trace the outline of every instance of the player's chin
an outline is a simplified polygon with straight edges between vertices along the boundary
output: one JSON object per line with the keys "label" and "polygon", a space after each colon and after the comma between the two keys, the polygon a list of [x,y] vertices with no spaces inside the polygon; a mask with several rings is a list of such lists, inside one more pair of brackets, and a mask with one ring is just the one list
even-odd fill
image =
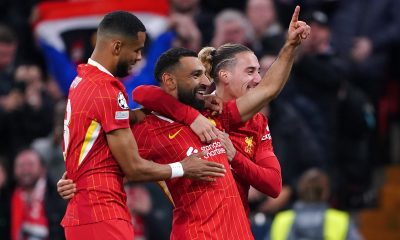
{"label": "player's chin", "polygon": [[134,64],[130,65],[129,65],[127,69],[127,75],[129,75],[133,74],[134,70]]}

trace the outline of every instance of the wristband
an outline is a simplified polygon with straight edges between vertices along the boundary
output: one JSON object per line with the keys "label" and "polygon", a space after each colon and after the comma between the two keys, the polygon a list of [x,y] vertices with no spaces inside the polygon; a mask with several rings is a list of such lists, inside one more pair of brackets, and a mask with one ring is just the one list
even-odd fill
{"label": "wristband", "polygon": [[184,174],[184,172],[182,164],[180,162],[176,162],[174,163],[168,164],[171,168],[172,172],[171,170],[171,178],[170,176],[171,180],[173,178],[182,177]]}

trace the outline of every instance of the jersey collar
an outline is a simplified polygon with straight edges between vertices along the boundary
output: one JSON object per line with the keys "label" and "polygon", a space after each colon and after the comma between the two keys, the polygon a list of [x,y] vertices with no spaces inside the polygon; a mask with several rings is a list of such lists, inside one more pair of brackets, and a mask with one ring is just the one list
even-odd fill
{"label": "jersey collar", "polygon": [[159,113],[152,111],[151,114],[155,115],[157,117],[162,120],[166,121],[170,123],[174,123],[174,122],[173,120],[159,114]]}
{"label": "jersey collar", "polygon": [[112,76],[113,77],[114,77],[113,74],[112,74],[104,67],[99,63],[90,58],[88,60],[88,64],[96,67],[101,71],[106,73]]}

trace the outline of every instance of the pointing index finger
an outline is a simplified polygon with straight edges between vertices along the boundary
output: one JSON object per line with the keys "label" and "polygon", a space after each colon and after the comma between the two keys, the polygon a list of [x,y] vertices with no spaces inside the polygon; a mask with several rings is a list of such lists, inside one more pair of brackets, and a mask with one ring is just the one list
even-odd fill
{"label": "pointing index finger", "polygon": [[298,21],[298,19],[300,11],[300,6],[297,5],[292,16],[291,22],[294,23]]}

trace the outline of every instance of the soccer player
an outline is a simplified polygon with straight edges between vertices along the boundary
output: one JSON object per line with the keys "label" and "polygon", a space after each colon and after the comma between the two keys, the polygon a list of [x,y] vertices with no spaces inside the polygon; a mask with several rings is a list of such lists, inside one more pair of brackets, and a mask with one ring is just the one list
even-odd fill
{"label": "soccer player", "polygon": [[[198,181],[186,178],[177,178],[165,180],[175,206],[173,214],[174,218],[171,239],[253,239],[245,212],[232,174],[228,167],[227,155],[219,140],[214,141],[210,144],[203,144],[187,125],[176,122],[157,114],[150,114],[141,122],[135,124],[132,128],[132,132],[137,139],[140,155],[159,163],[175,165],[178,160],[196,153],[206,150],[208,154],[203,158],[224,165],[227,172],[223,178],[218,178],[214,182]],[[176,98],[198,109],[202,109],[204,102],[197,98],[211,83],[204,73],[204,67],[198,58],[196,53],[188,49],[175,48],[163,54],[159,59],[156,65],[156,75],[163,87],[164,91]],[[77,198],[78,194],[71,200]]]}
{"label": "soccer player", "polygon": [[[242,222],[242,218],[235,219],[233,223],[229,221],[231,215],[226,216],[227,221],[220,223],[218,212],[224,205],[218,204],[216,210],[214,204],[218,197],[207,194],[212,189],[206,188],[192,188],[198,184],[176,184],[178,180],[166,181],[173,198],[175,205],[172,237],[177,236],[185,238],[193,238],[200,235],[207,239],[212,237],[212,232],[217,236],[231,236],[236,233],[236,222]],[[140,153],[152,155],[154,161],[167,161],[164,156],[170,153],[172,158],[180,154],[185,154],[175,148],[187,148],[186,155],[197,152],[200,146],[211,149],[211,157],[221,154],[222,150],[218,141],[208,146],[199,145],[197,138],[191,138],[186,127],[163,117],[150,116],[146,118],[151,120],[150,125],[159,124],[155,126],[147,126],[146,120],[133,128],[136,136],[148,138],[139,142]],[[156,74],[165,90],[182,101],[196,106],[198,102],[193,96],[200,95],[204,92],[207,81],[202,80],[202,85],[194,84],[203,78],[204,73],[197,66],[194,61],[194,57],[183,58],[179,60],[180,64],[173,64],[172,58],[164,57],[156,69]],[[264,101],[265,83],[256,88],[257,94],[247,94],[239,100],[229,102],[233,111],[225,111],[232,116],[226,119],[232,126],[239,124],[245,119],[251,117],[252,111],[258,112],[248,108],[258,106],[260,101]],[[280,91],[282,79],[288,76],[294,55],[294,50],[297,46],[296,42],[292,36],[292,42],[282,50],[282,55],[274,71],[275,75],[266,78],[279,86],[276,91]],[[303,33],[307,36],[309,30],[307,25],[297,24],[291,35],[296,35]],[[238,214],[243,217],[242,213],[243,209],[238,204],[228,214]],[[215,182],[217,190],[218,184],[223,180],[228,180],[229,185],[225,184],[225,188],[233,185],[230,179],[231,175],[227,174],[229,176]],[[229,232],[224,231],[226,224],[231,225]],[[211,203],[211,205],[203,205],[204,202]],[[146,126],[138,133],[142,125]],[[215,225],[215,221],[224,225]],[[167,63],[171,60],[170,64],[162,64],[163,61]],[[248,227],[248,223],[246,219],[244,224]],[[149,132],[142,130],[149,128]],[[230,200],[237,199],[237,195]],[[225,190],[223,194],[229,194]],[[267,95],[272,93],[267,91]],[[190,201],[184,197],[189,197]],[[242,237],[246,238],[245,233]],[[232,237],[236,239],[237,235]]]}
{"label": "soccer player", "polygon": [[[172,232],[171,239],[253,239],[248,222],[232,173],[228,170],[224,177],[219,179],[212,183],[195,181],[185,178],[174,179],[165,181],[174,204]],[[166,164],[198,152],[206,150],[208,154],[203,158],[223,164],[225,169],[229,169],[226,151],[218,139],[209,144],[202,144],[197,136],[192,132],[188,126],[171,120],[156,113],[149,115],[141,122],[134,125],[132,129],[134,135],[138,142],[139,151],[141,155],[156,162]],[[163,90],[172,97],[199,110],[203,109],[204,102],[199,99],[210,83],[204,72],[204,68],[194,51],[181,48],[173,48],[161,55],[155,66],[155,75]]]}
{"label": "soccer player", "polygon": [[[260,66],[255,54],[245,46],[238,44],[226,44],[216,49],[207,47],[200,51],[199,56],[206,68],[206,73],[216,84],[216,94],[225,102],[222,115],[213,116],[207,111],[202,113],[220,128],[228,133],[237,152],[230,162],[244,207],[249,213],[248,198],[248,193],[250,185],[267,195],[276,198],[282,189],[280,165],[273,151],[272,142],[267,120],[262,114],[258,113],[253,116],[254,112],[240,115],[242,121],[236,125],[231,123],[237,112],[242,112],[242,105],[248,104],[249,99],[261,99],[253,109],[260,110],[263,105],[277,96],[287,80],[291,65],[293,61],[295,50],[303,38],[307,37],[310,28],[304,22],[298,21],[299,7],[296,7],[288,31],[288,38],[276,61],[261,81],[259,72]],[[176,101],[174,104],[164,92],[154,86],[140,86],[133,91],[134,100],[149,109],[165,114],[185,123],[190,124],[180,112],[191,112],[195,117],[198,113]],[[149,101],[148,94],[161,100],[157,102]],[[162,103],[168,101],[168,106]],[[174,111],[181,108],[181,111]],[[226,142],[221,138],[222,143]],[[249,97],[244,98],[245,94]],[[231,143],[227,140],[226,144]]]}
{"label": "soccer player", "polygon": [[135,16],[127,12],[117,11],[106,15],[98,27],[96,45],[88,64],[78,65],[78,75],[72,83],[69,92],[64,123],[64,133],[63,152],[66,163],[67,177],[76,183],[76,195],[69,203],[62,222],[67,239],[133,239],[133,230],[130,222],[131,218],[126,205],[126,195],[123,189],[123,177],[136,181],[146,181],[163,180],[183,176],[202,180],[215,181],[215,177],[223,177],[225,171],[222,164],[200,159],[203,154],[195,154],[178,163],[182,159],[174,158],[176,163],[163,165],[141,158],[129,125],[129,111],[126,101],[127,95],[122,84],[116,78],[126,76],[136,62],[141,60],[141,52],[144,45],[146,29],[140,20]]}

